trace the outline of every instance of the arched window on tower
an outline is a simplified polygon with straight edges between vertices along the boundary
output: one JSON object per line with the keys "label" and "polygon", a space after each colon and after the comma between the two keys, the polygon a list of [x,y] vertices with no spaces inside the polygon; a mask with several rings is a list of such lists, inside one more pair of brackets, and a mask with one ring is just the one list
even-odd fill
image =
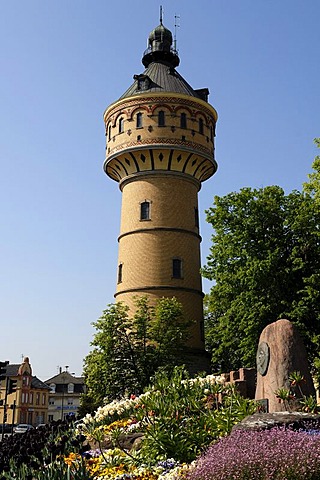
{"label": "arched window on tower", "polygon": [[145,220],[149,220],[150,218],[150,202],[146,200],[140,204],[140,220],[144,221]]}
{"label": "arched window on tower", "polygon": [[119,134],[122,133],[123,133],[124,129],[124,121],[123,117],[120,117],[119,120]]}
{"label": "arched window on tower", "polygon": [[143,114],[140,112],[138,112],[136,116],[136,128],[142,128],[143,124]]}
{"label": "arched window on tower", "polygon": [[172,278],[179,279],[183,278],[182,264],[182,260],[179,258],[173,258],[172,261]]}
{"label": "arched window on tower", "polygon": [[110,142],[111,138],[111,125],[109,125],[108,130],[108,139]]}
{"label": "arched window on tower", "polygon": [[181,113],[180,120],[180,128],[186,129],[187,127],[187,118],[186,113]]}
{"label": "arched window on tower", "polygon": [[162,110],[161,109],[158,113],[158,126],[165,126],[165,112]]}
{"label": "arched window on tower", "polygon": [[204,123],[202,118],[199,118],[199,133],[202,134],[204,133]]}

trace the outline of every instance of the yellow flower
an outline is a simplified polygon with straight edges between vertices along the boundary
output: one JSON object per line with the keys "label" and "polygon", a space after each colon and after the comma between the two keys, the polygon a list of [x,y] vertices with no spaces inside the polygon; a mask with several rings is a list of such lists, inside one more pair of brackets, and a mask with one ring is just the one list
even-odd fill
{"label": "yellow flower", "polygon": [[69,454],[67,458],[66,456],[64,459],[64,461],[68,466],[72,466],[76,461],[81,459],[81,455],[76,453],[73,453],[73,452]]}

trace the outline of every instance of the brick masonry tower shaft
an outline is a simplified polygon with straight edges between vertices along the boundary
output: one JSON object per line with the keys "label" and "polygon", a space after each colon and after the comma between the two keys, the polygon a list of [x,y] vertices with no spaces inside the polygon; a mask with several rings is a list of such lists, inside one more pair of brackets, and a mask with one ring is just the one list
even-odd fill
{"label": "brick masonry tower shaft", "polygon": [[203,297],[200,270],[200,247],[201,239],[199,231],[198,194],[202,183],[216,172],[217,166],[214,156],[214,143],[217,112],[208,102],[209,91],[205,89],[194,90],[176,70],[180,61],[177,53],[172,47],[172,33],[161,24],[149,34],[149,46],[142,59],[145,70],[142,74],[134,75],[134,82],[121,97],[107,108],[104,115],[107,142],[104,169],[108,176],[119,183],[122,194],[121,224],[119,239],[117,289],[115,295],[116,301],[122,301],[134,309],[134,297],[147,295],[153,303],[161,297],[176,297],[182,304],[185,316],[193,322],[188,348],[204,352],[203,316]]}

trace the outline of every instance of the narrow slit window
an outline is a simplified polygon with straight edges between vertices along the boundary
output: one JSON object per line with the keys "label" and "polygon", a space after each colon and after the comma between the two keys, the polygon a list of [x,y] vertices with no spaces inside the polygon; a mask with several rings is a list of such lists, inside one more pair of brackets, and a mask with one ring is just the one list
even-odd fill
{"label": "narrow slit window", "polygon": [[118,283],[121,283],[122,282],[123,268],[123,264],[119,264],[118,267]]}
{"label": "narrow slit window", "polygon": [[159,110],[158,117],[158,126],[165,126],[165,114],[163,110],[161,110],[160,112]]}
{"label": "narrow slit window", "polygon": [[181,113],[180,122],[180,127],[184,129],[188,128],[187,127],[187,118],[186,113]]}
{"label": "narrow slit window", "polygon": [[172,278],[181,279],[182,277],[182,260],[178,258],[174,258],[173,260],[172,258]]}
{"label": "narrow slit window", "polygon": [[150,218],[150,202],[146,201],[145,201],[140,204],[140,220],[149,220]]}
{"label": "narrow slit window", "polygon": [[199,133],[202,134],[203,134],[204,130],[204,123],[202,118],[200,118],[199,121]]}
{"label": "narrow slit window", "polygon": [[199,213],[198,208],[195,207],[194,211],[195,219],[195,224],[196,228],[200,229],[199,228]]}
{"label": "narrow slit window", "polygon": [[214,141],[214,129],[212,125],[210,129],[211,141]]}
{"label": "narrow slit window", "polygon": [[124,129],[124,119],[121,117],[119,120],[119,133],[123,133]]}
{"label": "narrow slit window", "polygon": [[136,116],[136,128],[141,128],[143,125],[143,114],[140,112],[138,112]]}

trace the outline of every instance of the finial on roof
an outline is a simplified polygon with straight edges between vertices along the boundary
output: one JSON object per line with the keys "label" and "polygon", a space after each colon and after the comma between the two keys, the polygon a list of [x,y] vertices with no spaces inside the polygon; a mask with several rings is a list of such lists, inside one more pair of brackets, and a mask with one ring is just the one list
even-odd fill
{"label": "finial on roof", "polygon": [[23,361],[18,370],[18,375],[22,375],[26,373],[30,375],[32,375],[32,369],[30,364],[29,357],[25,356],[27,357],[24,357]]}
{"label": "finial on roof", "polygon": [[160,11],[160,24],[149,34],[148,41],[148,47],[144,54],[142,61],[143,65],[146,67],[153,62],[161,62],[165,63],[174,68],[179,65],[180,61],[176,50],[172,47],[173,41],[172,33],[163,25],[162,20],[162,5]]}

